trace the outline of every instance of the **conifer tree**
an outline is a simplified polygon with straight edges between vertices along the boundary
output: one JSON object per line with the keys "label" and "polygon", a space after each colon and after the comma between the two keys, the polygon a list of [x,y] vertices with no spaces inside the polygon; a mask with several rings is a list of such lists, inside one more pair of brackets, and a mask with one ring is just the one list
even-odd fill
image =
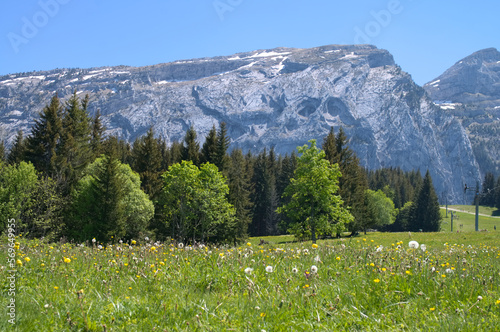
{"label": "conifer tree", "polygon": [[91,130],[90,126],[91,120],[89,116],[87,108],[89,103],[89,97],[87,94],[83,101],[79,100],[76,89],[72,96],[66,103],[67,106],[62,119],[62,130],[60,142],[57,150],[58,158],[58,166],[65,180],[65,190],[69,193],[78,180],[85,167],[92,161],[92,153],[90,144],[91,138]]}
{"label": "conifer tree", "polygon": [[161,173],[162,169],[161,150],[160,152],[158,142],[154,137],[154,133],[153,128],[150,128],[146,135],[136,140],[133,146],[132,154],[133,156],[133,170],[139,174],[141,179],[141,187],[149,196],[152,200],[156,199],[161,189],[162,185]]}
{"label": "conifer tree", "polygon": [[26,146],[26,159],[34,164],[36,169],[52,177],[56,176],[57,168],[57,149],[60,142],[62,131],[62,108],[57,93],[51,100],[50,104],[45,106],[40,114],[40,118],[36,120],[30,135],[27,139]]}
{"label": "conifer tree", "polygon": [[253,218],[250,230],[251,236],[259,236],[274,235],[277,231],[279,217],[276,211],[278,204],[278,198],[276,188],[275,175],[273,171],[275,167],[273,159],[267,155],[267,151],[265,148],[262,153],[258,155],[254,164],[254,172],[252,181],[254,185],[253,198],[252,200],[254,204],[253,213]]}
{"label": "conifer tree", "polygon": [[17,134],[13,145],[7,157],[7,162],[11,165],[18,163],[24,160],[24,159],[26,155],[26,141],[23,137],[23,131],[19,130]]}
{"label": "conifer tree", "polygon": [[216,164],[218,149],[218,144],[217,131],[215,126],[214,124],[212,128],[209,132],[202,147],[201,156],[201,162],[203,163],[207,162],[211,163]]}
{"label": "conifer tree", "polygon": [[0,141],[0,163],[6,161],[6,154],[5,143],[2,139],[2,141]]}
{"label": "conifer tree", "polygon": [[495,189],[495,204],[496,208],[500,210],[500,176],[499,176],[496,182]]}
{"label": "conifer tree", "polygon": [[366,227],[363,224],[368,222],[368,214],[366,200],[366,191],[368,188],[368,183],[365,172],[359,163],[359,160],[348,145],[348,140],[342,127],[340,127],[336,137],[332,127],[329,133],[325,138],[322,147],[325,152],[326,158],[332,164],[338,163],[342,175],[339,179],[339,193],[346,206],[351,208],[351,212],[354,217],[354,222],[350,223],[349,227],[351,231],[357,231]]}
{"label": "conifer tree", "polygon": [[197,136],[196,132],[193,126],[191,126],[186,133],[184,140],[184,146],[182,152],[182,160],[192,161],[194,165],[199,166],[200,164],[200,149],[199,144],[196,140]]}
{"label": "conifer tree", "polygon": [[170,149],[170,153],[171,163],[172,165],[178,163],[180,163],[182,160],[183,151],[184,147],[183,146],[180,142],[176,141],[174,141],[171,146]]}
{"label": "conifer tree", "polygon": [[495,184],[495,179],[493,174],[489,172],[485,174],[485,178],[482,185],[482,195],[480,196],[480,200],[479,204],[491,207],[495,207],[495,190],[494,192]]}
{"label": "conifer tree", "polygon": [[434,189],[429,171],[427,171],[424,178],[422,185],[419,190],[415,200],[414,209],[411,217],[410,230],[414,231],[435,232],[440,231],[442,217],[440,212],[439,201]]}
{"label": "conifer tree", "polygon": [[251,221],[251,212],[252,204],[250,200],[251,186],[247,163],[241,149],[236,149],[231,152],[230,158],[231,158],[230,166],[228,171],[229,201],[234,207],[236,212],[237,229],[235,233],[239,235],[238,237],[242,239],[246,237],[248,232],[248,227]]}
{"label": "conifer tree", "polygon": [[91,135],[90,148],[92,152],[95,159],[103,153],[103,145],[104,139],[103,135],[104,135],[105,128],[102,124],[100,110],[97,110],[97,112],[93,119],[91,129]]}
{"label": "conifer tree", "polygon": [[221,122],[219,130],[217,134],[217,147],[215,164],[216,164],[221,172],[225,172],[228,166],[229,160],[227,153],[228,147],[229,149],[230,139],[227,134],[226,122]]}

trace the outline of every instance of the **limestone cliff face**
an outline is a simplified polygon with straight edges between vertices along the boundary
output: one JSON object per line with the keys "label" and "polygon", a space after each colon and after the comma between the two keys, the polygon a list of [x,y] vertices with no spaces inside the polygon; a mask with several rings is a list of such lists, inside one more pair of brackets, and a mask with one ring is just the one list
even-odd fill
{"label": "limestone cliff face", "polygon": [[56,91],[61,98],[66,98],[76,89],[82,95],[90,93],[92,111],[101,110],[109,134],[117,134],[132,141],[153,126],[157,135],[161,135],[169,142],[182,139],[188,127],[193,124],[202,141],[213,125],[225,121],[234,147],[256,151],[273,146],[277,152],[286,153],[314,138],[321,141],[331,127],[343,127],[351,139],[350,144],[364,165],[370,169],[392,166],[410,170],[419,168],[423,172],[430,169],[438,195],[446,190],[450,200],[461,201],[462,185],[480,178],[478,169],[467,134],[459,122],[431,101],[423,89],[415,84],[407,73],[401,71],[388,52],[368,45],[352,46],[332,45],[310,49],[281,48],[243,53],[230,56],[189,60],[138,68],[121,66],[89,69],[65,69],[0,77],[0,119],[4,139],[12,140],[16,130],[22,128],[28,131],[38,113]]}
{"label": "limestone cliff face", "polygon": [[461,121],[467,132],[482,173],[490,172],[500,176],[500,52],[493,48],[489,48],[474,53],[458,62],[438,77],[424,86],[430,97],[446,112]]}

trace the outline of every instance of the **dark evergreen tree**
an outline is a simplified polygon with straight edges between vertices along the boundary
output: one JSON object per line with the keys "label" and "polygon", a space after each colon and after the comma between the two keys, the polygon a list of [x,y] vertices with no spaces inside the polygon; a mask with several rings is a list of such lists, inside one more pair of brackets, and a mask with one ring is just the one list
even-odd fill
{"label": "dark evergreen tree", "polygon": [[207,162],[211,163],[216,164],[218,150],[218,146],[217,131],[215,125],[213,125],[213,127],[209,132],[202,147],[201,156],[201,162],[203,163]]}
{"label": "dark evergreen tree", "polygon": [[[291,156],[285,155],[281,162],[280,172],[278,173],[276,183],[276,188],[279,200],[278,206],[284,206],[290,202],[291,197],[283,195],[286,188],[289,184],[292,177],[293,179],[294,172],[297,167],[297,156],[294,151]],[[292,221],[285,214],[280,214],[281,219],[279,222],[279,234],[286,234],[290,226]]]}
{"label": "dark evergreen tree", "polygon": [[184,146],[182,152],[182,160],[192,161],[194,165],[199,166],[200,164],[200,149],[199,144],[196,140],[197,136],[196,132],[193,126],[191,126],[186,133],[184,140]]}
{"label": "dark evergreen tree", "polygon": [[69,226],[71,236],[77,239],[88,239],[94,237],[99,241],[109,241],[111,236],[115,236],[120,237],[125,235],[125,220],[123,217],[124,211],[121,202],[125,194],[124,189],[124,179],[119,176],[119,161],[113,157],[105,157],[102,163],[98,164],[89,186],[89,194],[78,197],[73,200],[75,201],[72,222]]}
{"label": "dark evergreen tree", "polygon": [[249,170],[249,166],[241,150],[240,149],[236,149],[231,152],[230,158],[231,158],[230,166],[228,170],[229,201],[234,207],[236,211],[237,229],[235,233],[239,235],[239,239],[243,239],[247,237],[249,225],[251,221],[251,216],[252,202],[250,201],[251,187]]}
{"label": "dark evergreen tree", "polygon": [[0,162],[5,162],[6,160],[6,154],[5,143],[2,139],[2,141],[0,141]]}
{"label": "dark evergreen tree", "polygon": [[499,176],[496,182],[495,189],[495,204],[496,208],[500,210],[500,176]]}
{"label": "dark evergreen tree", "polygon": [[87,94],[83,101],[80,101],[75,90],[72,96],[66,103],[67,106],[62,119],[62,130],[60,142],[57,149],[58,161],[58,167],[64,179],[65,187],[65,191],[69,193],[78,180],[86,166],[91,162],[93,158],[90,144],[91,140],[91,119],[89,116],[87,108],[89,103],[89,97]]}
{"label": "dark evergreen tree", "polygon": [[109,136],[104,140],[103,145],[103,154],[113,158],[118,159],[121,163],[130,165],[132,162],[131,151],[130,144],[116,136]]}
{"label": "dark evergreen tree", "polygon": [[145,193],[149,195],[150,199],[155,200],[157,199],[162,187],[163,180],[161,179],[162,167],[161,152],[159,148],[159,144],[157,138],[155,140],[153,128],[150,128],[145,136],[139,138],[134,142],[132,151],[133,161],[132,169],[140,175],[141,181],[141,187]]}
{"label": "dark evergreen tree", "polygon": [[181,162],[183,158],[182,156],[184,147],[183,146],[180,142],[176,141],[174,141],[171,146],[170,148],[170,152],[171,164],[181,163],[179,162]]}
{"label": "dark evergreen tree", "polygon": [[482,187],[482,195],[480,196],[480,200],[479,204],[482,205],[492,207],[496,206],[495,205],[495,179],[493,174],[488,172],[485,176]]}
{"label": "dark evergreen tree", "polygon": [[227,134],[226,122],[221,122],[219,130],[217,134],[217,149],[216,154],[215,165],[220,169],[218,170],[224,173],[227,169],[229,161],[229,156],[227,155],[227,151],[229,147],[230,139]]}
{"label": "dark evergreen tree", "polygon": [[7,157],[7,162],[12,165],[20,162],[24,160],[26,156],[26,139],[24,139],[22,130],[18,130],[14,143]]}
{"label": "dark evergreen tree", "polygon": [[440,211],[439,201],[434,189],[429,171],[427,171],[422,184],[416,196],[414,207],[410,221],[410,230],[414,231],[435,232],[440,231],[442,217]]}
{"label": "dark evergreen tree", "polygon": [[327,160],[332,164],[338,163],[342,175],[339,179],[339,194],[344,202],[344,206],[350,207],[350,211],[354,218],[354,222],[347,225],[351,231],[357,231],[365,228],[364,224],[368,222],[368,215],[365,193],[368,188],[368,183],[364,169],[360,166],[359,161],[355,154],[348,145],[348,140],[341,126],[336,137],[332,127],[329,133],[325,138],[322,147],[325,152]]}
{"label": "dark evergreen tree", "polygon": [[277,229],[279,217],[276,211],[278,204],[278,198],[276,190],[275,175],[273,171],[275,167],[274,162],[267,154],[266,148],[257,158],[254,165],[254,172],[252,181],[254,185],[254,188],[252,200],[254,204],[253,213],[253,219],[250,228],[250,234],[253,236],[262,236],[273,235],[277,233]]}
{"label": "dark evergreen tree", "polygon": [[60,142],[62,131],[62,108],[57,93],[51,100],[50,105],[46,105],[40,114],[40,118],[36,120],[30,135],[27,139],[26,148],[26,160],[31,162],[37,170],[42,172],[47,175],[53,177],[56,175],[57,167],[57,148]]}
{"label": "dark evergreen tree", "polygon": [[100,110],[98,110],[93,120],[91,128],[91,135],[90,148],[93,154],[94,159],[101,155],[103,152],[104,132],[105,128],[102,124]]}

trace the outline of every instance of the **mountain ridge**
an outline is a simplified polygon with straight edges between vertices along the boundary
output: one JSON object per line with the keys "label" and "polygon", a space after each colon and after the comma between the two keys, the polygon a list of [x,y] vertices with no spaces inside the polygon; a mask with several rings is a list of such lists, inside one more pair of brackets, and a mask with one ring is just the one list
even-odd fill
{"label": "mountain ridge", "polygon": [[232,148],[257,151],[265,147],[274,147],[278,153],[286,153],[314,138],[320,140],[325,137],[331,127],[337,129],[342,126],[350,138],[350,144],[365,167],[372,169],[383,167],[400,167],[405,170],[430,169],[438,192],[448,194],[450,201],[459,199],[463,183],[479,179],[479,174],[468,136],[460,123],[431,101],[423,88],[414,83],[410,75],[402,71],[389,52],[370,45],[328,45],[309,49],[279,48],[239,53],[227,56],[184,60],[143,67],[104,67],[85,69],[66,69],[0,77],[0,136],[12,140],[16,129],[28,130],[39,112],[55,92],[65,99],[76,89],[81,95],[89,93],[91,98],[90,108],[92,113],[100,109],[108,135],[116,135],[132,141],[153,126],[157,135],[164,137],[168,143],[182,139],[188,127],[195,126],[201,141],[215,123],[226,122]]}

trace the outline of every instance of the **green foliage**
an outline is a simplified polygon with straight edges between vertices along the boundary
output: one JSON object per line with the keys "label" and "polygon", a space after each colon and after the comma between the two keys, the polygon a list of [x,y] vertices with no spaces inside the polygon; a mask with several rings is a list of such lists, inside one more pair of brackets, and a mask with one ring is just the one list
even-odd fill
{"label": "green foliage", "polygon": [[230,158],[230,164],[228,172],[229,202],[234,206],[236,214],[236,218],[238,230],[236,232],[239,239],[243,239],[247,237],[248,227],[251,221],[251,213],[252,203],[250,199],[251,189],[250,174],[249,170],[250,166],[244,156],[240,149],[236,149],[231,152]]}
{"label": "green foliage", "polygon": [[182,163],[172,165],[168,171],[164,173],[163,201],[165,220],[171,231],[171,237],[183,242],[188,240],[192,242],[199,241],[234,241],[238,236],[236,232],[237,227],[234,207],[228,202],[227,197],[229,190],[224,177],[213,164],[205,163],[199,168],[190,161],[182,161]]}
{"label": "green foliage", "polygon": [[186,133],[184,140],[184,145],[182,149],[182,160],[188,161],[192,161],[194,165],[198,166],[200,163],[200,147],[197,141],[197,134],[193,126],[191,126]]}
{"label": "green foliage", "polygon": [[353,222],[349,223],[349,229],[354,232],[365,227],[363,226],[370,217],[365,200],[365,193],[368,188],[368,183],[365,171],[360,165],[359,160],[353,151],[349,147],[347,137],[342,127],[340,127],[337,136],[334,135],[333,126],[329,133],[325,138],[323,142],[323,148],[327,160],[334,164],[338,164],[342,175],[339,179],[339,194],[342,198],[345,206],[349,207],[354,218]]}
{"label": "green foliage", "polygon": [[442,217],[441,216],[438,198],[434,189],[429,171],[427,171],[424,178],[423,183],[416,197],[415,201],[414,210],[411,217],[410,230],[414,231],[435,232],[440,230]]}
{"label": "green foliage", "polygon": [[132,154],[134,162],[133,165],[133,170],[140,174],[142,188],[149,196],[152,200],[157,199],[162,187],[162,181],[161,177],[162,169],[162,158],[159,141],[154,138],[154,132],[152,128],[149,129],[146,135],[136,140],[133,145]]}
{"label": "green foliage", "polygon": [[111,237],[115,239],[122,238],[130,238],[146,232],[147,225],[154,213],[154,206],[147,196],[140,188],[140,179],[138,174],[132,171],[130,167],[111,157],[103,156],[88,166],[83,177],[78,183],[77,187],[73,194],[72,217],[73,223],[69,225],[71,237],[80,240],[87,240],[95,238],[100,241],[109,241]]}
{"label": "green foliage", "polygon": [[26,153],[26,139],[24,139],[22,130],[18,130],[14,143],[7,157],[7,162],[12,165],[13,164],[19,163],[25,159]]}
{"label": "green foliage", "polygon": [[56,183],[49,178],[45,177],[39,178],[34,166],[30,163],[21,162],[18,164],[10,165],[0,164],[0,228],[3,232],[5,228],[5,223],[7,219],[16,219],[16,231],[22,233],[27,237],[31,238],[36,237],[45,237],[49,239],[53,239],[57,236],[62,234],[63,228],[61,214],[64,202],[57,191]]}
{"label": "green foliage", "polygon": [[337,164],[332,165],[329,161],[325,159],[325,152],[316,148],[316,140],[310,140],[310,146],[297,147],[300,155],[298,165],[293,177],[285,190],[284,195],[291,197],[290,202],[278,209],[279,213],[284,213],[291,219],[296,226],[292,226],[294,230],[299,229],[310,233],[312,241],[315,242],[317,235],[333,235],[339,233],[345,229],[345,225],[353,220],[352,215],[342,206],[343,202],[341,198],[337,193],[338,189],[338,179],[341,175],[339,168]]}
{"label": "green foliage", "polygon": [[376,228],[392,224],[396,220],[397,211],[394,206],[393,201],[381,190],[375,191],[368,189],[366,192],[368,206],[369,216],[370,216],[369,221],[365,226],[365,228],[372,227]]}
{"label": "green foliage", "polygon": [[208,162],[211,163],[215,164],[215,162],[217,158],[217,131],[215,126],[214,124],[212,128],[209,132],[205,139],[205,141],[202,147],[201,155],[201,159],[202,163]]}
{"label": "green foliage", "polygon": [[57,94],[51,100],[50,105],[47,105],[40,114],[40,119],[36,120],[30,135],[27,139],[26,148],[26,161],[32,162],[36,169],[51,177],[57,177],[57,151],[62,132],[62,106]]}

